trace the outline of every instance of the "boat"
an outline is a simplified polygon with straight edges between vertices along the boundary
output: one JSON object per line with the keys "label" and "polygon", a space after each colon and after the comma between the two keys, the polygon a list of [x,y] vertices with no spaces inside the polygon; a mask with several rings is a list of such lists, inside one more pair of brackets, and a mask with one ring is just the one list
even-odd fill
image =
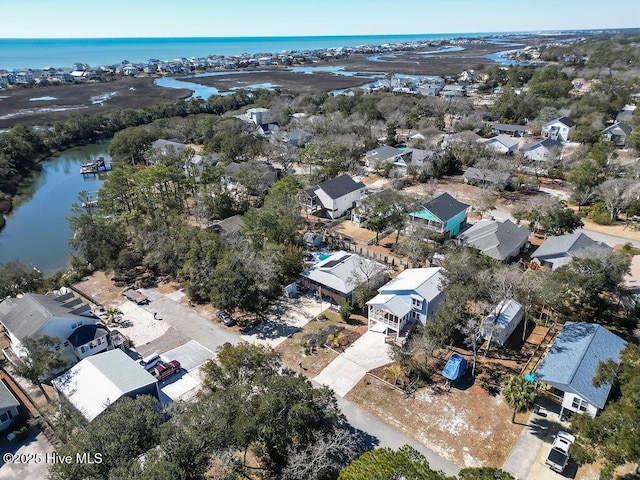
{"label": "boat", "polygon": [[94,174],[103,171],[107,171],[111,170],[111,162],[105,162],[104,157],[98,155],[93,162],[83,163],[80,170],[80,174]]}

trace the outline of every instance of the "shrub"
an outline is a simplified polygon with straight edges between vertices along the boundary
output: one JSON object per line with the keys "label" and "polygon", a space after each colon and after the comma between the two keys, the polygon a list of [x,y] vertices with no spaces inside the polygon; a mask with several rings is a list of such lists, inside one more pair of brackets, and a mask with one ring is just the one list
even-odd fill
{"label": "shrub", "polygon": [[588,218],[598,224],[605,225],[609,225],[611,222],[610,215],[609,211],[603,203],[597,203],[592,206],[584,209],[587,213]]}

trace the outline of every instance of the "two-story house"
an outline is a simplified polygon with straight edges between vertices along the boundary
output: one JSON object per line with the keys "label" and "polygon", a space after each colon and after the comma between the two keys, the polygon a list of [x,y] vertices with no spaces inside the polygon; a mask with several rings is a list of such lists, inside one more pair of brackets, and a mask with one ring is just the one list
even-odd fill
{"label": "two-story house", "polygon": [[568,141],[576,128],[576,123],[570,118],[565,116],[550,121],[544,124],[541,131],[543,137],[546,137],[563,142]]}
{"label": "two-story house", "polygon": [[541,267],[554,270],[570,262],[574,256],[588,256],[597,251],[606,253],[613,249],[603,242],[599,242],[580,232],[573,232],[575,233],[565,235],[548,237],[543,243],[532,255],[533,263]]}
{"label": "two-story house", "polygon": [[597,373],[598,365],[602,362],[612,361],[619,364],[621,351],[625,348],[626,344],[624,340],[600,325],[592,323],[584,323],[566,322],[561,331],[540,365],[535,372],[534,377],[536,381],[543,382],[554,390],[557,395],[562,398],[561,416],[565,409],[580,414],[585,413],[594,417],[605,406],[612,385],[608,382],[604,382],[597,386],[593,385],[593,380]]}
{"label": "two-story house", "polygon": [[387,164],[399,164],[401,163],[405,165],[411,162],[411,151],[403,150],[386,145],[366,152],[364,161],[366,166],[377,170],[382,168]]}
{"label": "two-story house", "polygon": [[347,173],[322,183],[305,191],[305,200],[306,208],[308,213],[335,219],[339,218],[345,214],[356,205],[356,202],[365,196],[365,185],[361,182],[355,182]]}
{"label": "two-story house", "polygon": [[396,277],[378,289],[379,294],[367,302],[368,310],[368,330],[381,331],[388,335],[391,330],[398,340],[402,335],[404,329],[410,324],[417,324],[424,325],[428,318],[432,318],[437,310],[439,305],[446,298],[441,288],[441,267],[406,269]]}
{"label": "two-story house", "polygon": [[0,322],[3,326],[10,341],[10,347],[14,354],[20,357],[28,356],[28,352],[23,343],[28,337],[37,336],[51,336],[59,339],[59,343],[55,348],[62,351],[61,358],[70,366],[82,359],[99,352],[113,348],[108,332],[105,327],[98,323],[99,319],[92,313],[89,306],[85,304],[71,293],[54,296],[28,293],[19,298],[8,298],[0,303]]}
{"label": "two-story house", "polygon": [[451,238],[455,237],[462,229],[466,223],[468,213],[470,205],[460,202],[446,192],[443,192],[433,198],[423,205],[422,209],[410,213],[411,222],[413,226],[421,225],[433,231]]}

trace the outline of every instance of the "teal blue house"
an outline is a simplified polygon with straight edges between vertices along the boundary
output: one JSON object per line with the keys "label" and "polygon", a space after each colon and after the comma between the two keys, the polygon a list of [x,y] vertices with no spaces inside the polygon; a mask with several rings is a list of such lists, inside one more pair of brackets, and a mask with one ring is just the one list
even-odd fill
{"label": "teal blue house", "polygon": [[429,229],[446,236],[452,238],[459,234],[466,224],[467,216],[470,206],[457,200],[445,192],[434,197],[428,202],[424,204],[422,209],[410,213],[411,221],[413,225],[423,225]]}

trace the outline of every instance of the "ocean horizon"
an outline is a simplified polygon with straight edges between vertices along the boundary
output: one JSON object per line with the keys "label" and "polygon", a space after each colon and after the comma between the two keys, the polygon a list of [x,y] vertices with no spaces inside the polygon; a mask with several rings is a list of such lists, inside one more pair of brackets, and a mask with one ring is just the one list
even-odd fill
{"label": "ocean horizon", "polygon": [[151,59],[168,60],[176,58],[205,57],[209,55],[229,55],[269,53],[278,53],[284,51],[297,51],[382,44],[481,37],[527,35],[537,32],[471,32],[465,33],[411,34],[322,36],[218,37],[114,38],[0,38],[0,69],[10,71],[24,69],[40,69],[46,67],[66,68],[77,62],[87,64],[93,67],[118,64],[125,60],[136,63]]}

